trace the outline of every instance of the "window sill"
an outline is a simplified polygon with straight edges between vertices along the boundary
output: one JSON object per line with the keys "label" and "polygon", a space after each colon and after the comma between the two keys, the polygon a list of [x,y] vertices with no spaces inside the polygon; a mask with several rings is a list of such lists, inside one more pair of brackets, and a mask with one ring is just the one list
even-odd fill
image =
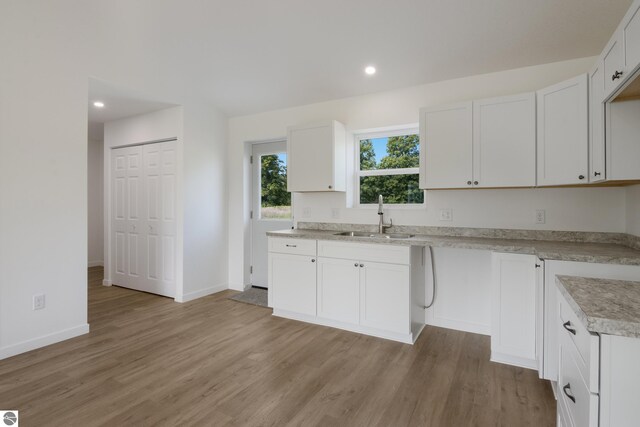
{"label": "window sill", "polygon": [[[383,206],[385,210],[426,210],[426,203],[420,204],[388,204],[384,203]],[[348,209],[351,209],[378,210],[378,204],[356,204]]]}

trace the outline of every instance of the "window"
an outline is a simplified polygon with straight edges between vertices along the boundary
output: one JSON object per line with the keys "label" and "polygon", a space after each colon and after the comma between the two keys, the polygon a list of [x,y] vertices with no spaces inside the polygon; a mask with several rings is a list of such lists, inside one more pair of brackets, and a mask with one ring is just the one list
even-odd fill
{"label": "window", "polygon": [[287,190],[287,164],[286,153],[277,153],[279,154],[264,155],[260,156],[261,183],[260,206],[260,219],[291,219],[291,194]]}
{"label": "window", "polygon": [[419,137],[417,129],[402,129],[402,130],[356,135],[356,199],[359,205],[377,204],[379,194],[383,195],[385,204],[408,205],[422,205],[424,201],[424,191],[419,188]]}

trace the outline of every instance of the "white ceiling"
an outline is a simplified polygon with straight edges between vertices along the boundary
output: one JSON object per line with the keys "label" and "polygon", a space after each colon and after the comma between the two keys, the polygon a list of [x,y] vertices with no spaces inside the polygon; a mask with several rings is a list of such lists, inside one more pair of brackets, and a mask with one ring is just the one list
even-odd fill
{"label": "white ceiling", "polygon": [[[105,20],[105,28],[114,28],[113,39],[122,38],[120,49],[139,53],[141,60],[154,67],[154,78],[180,91],[202,96],[229,115],[240,115],[472,75],[599,54],[632,0],[331,0],[209,1],[195,0],[173,1],[141,0],[118,2],[117,6],[101,6],[99,18]],[[379,70],[374,77],[364,76],[363,67],[373,63]]]}
{"label": "white ceiling", "polygon": [[[89,123],[104,123],[110,121],[172,107],[176,104],[173,104],[155,100],[148,96],[125,88],[118,87],[108,83],[95,79],[89,79],[89,101],[88,113]],[[94,107],[92,103],[96,101],[104,102],[105,106],[101,108]]]}

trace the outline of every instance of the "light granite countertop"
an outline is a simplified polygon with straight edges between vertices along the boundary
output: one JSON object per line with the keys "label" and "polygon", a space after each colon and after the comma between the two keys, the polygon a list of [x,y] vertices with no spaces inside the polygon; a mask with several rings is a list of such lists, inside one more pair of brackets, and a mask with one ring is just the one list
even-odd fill
{"label": "light granite countertop", "polygon": [[615,335],[629,337],[640,338],[640,282],[605,279],[588,278],[571,276],[557,276],[556,281],[559,292],[563,295],[588,330],[593,333]]}
{"label": "light granite countertop", "polygon": [[[537,255],[540,259],[630,265],[640,265],[640,250],[618,243],[583,241],[538,240],[534,239],[481,237],[469,236],[455,236],[419,234],[407,239],[398,239],[382,237],[354,237],[337,235],[341,230],[303,229],[286,230],[267,232],[268,236],[275,237],[346,241],[364,243],[393,244],[393,245],[447,247],[455,248],[487,250],[501,252]],[[393,232],[406,232],[404,229]]]}

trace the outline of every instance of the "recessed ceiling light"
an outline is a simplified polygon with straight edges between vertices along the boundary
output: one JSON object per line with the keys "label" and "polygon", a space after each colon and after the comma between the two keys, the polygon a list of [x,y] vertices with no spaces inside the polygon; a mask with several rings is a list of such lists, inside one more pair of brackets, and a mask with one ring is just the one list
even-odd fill
{"label": "recessed ceiling light", "polygon": [[93,103],[94,107],[101,108],[102,108],[106,105],[102,102],[100,101],[96,101]]}
{"label": "recessed ceiling light", "polygon": [[367,66],[364,71],[368,75],[372,75],[376,73],[376,69],[375,67],[370,65],[371,66]]}

